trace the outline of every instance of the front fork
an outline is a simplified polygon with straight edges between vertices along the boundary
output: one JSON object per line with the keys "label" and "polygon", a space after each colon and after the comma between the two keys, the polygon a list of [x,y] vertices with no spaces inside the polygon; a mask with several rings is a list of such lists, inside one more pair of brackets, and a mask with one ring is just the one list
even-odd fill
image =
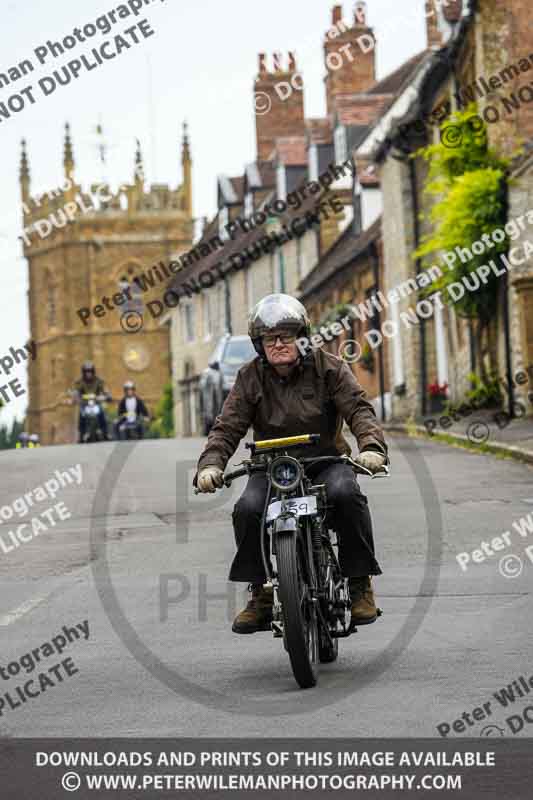
{"label": "front fork", "polygon": [[[272,630],[274,638],[284,638],[284,634],[282,608],[279,590],[279,582],[277,572],[273,569],[270,575],[270,579],[263,585],[272,587],[273,591],[273,605]],[[292,514],[287,514],[276,519],[271,529],[271,537],[272,555],[276,555],[276,542],[278,534],[297,537],[301,536],[298,521]],[[313,602],[318,602],[316,598],[313,591],[311,598]],[[311,550],[307,557],[313,556]],[[310,538],[306,537],[307,542],[310,542]]]}
{"label": "front fork", "polygon": [[[317,584],[317,578],[314,559],[314,539],[315,533],[312,527],[316,522],[321,530],[320,519],[310,521],[308,535],[303,538],[306,545],[307,567],[306,583],[308,587],[309,599],[314,606],[317,617],[322,618],[322,611],[320,605],[320,596]],[[264,586],[271,586],[273,590],[273,608],[272,629],[274,638],[284,638],[282,607],[279,592],[279,583],[277,573],[272,570],[271,578]],[[284,535],[301,536],[297,521],[292,516],[284,519],[279,517],[281,530],[287,532],[290,528],[291,532]],[[275,555],[277,530],[272,531],[272,554]],[[327,625],[326,621],[322,619],[323,624]]]}

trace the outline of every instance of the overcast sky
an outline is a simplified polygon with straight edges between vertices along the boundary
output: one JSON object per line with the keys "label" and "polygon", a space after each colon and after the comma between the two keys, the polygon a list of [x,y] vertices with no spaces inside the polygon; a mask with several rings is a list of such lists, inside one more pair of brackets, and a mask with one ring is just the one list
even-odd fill
{"label": "overcast sky", "polygon": [[[64,123],[68,120],[72,128],[77,180],[85,184],[102,179],[94,128],[101,119],[108,142],[108,176],[112,185],[131,180],[136,136],[141,140],[148,182],[181,182],[180,146],[182,121],[188,120],[193,155],[194,216],[212,215],[216,205],[215,184],[217,173],[240,174],[245,164],[255,158],[253,88],[258,52],[294,51],[305,81],[305,116],[325,115],[323,37],[331,22],[332,1],[322,0],[269,0],[268,4],[246,0],[155,0],[136,18],[123,19],[105,36],[101,34],[72,50],[72,59],[146,17],[156,34],[90,72],[83,70],[77,80],[46,97],[35,87],[36,103],[0,123],[0,292],[2,312],[0,319],[0,358],[13,346],[21,346],[29,335],[27,304],[27,267],[17,238],[21,231],[19,179],[20,138],[27,138],[33,194],[58,186],[63,178],[62,168]],[[65,56],[39,66],[33,50],[50,40],[57,41],[105,13],[118,8],[120,2],[96,0],[84,4],[65,0],[25,0],[24,4],[3,0],[0,74],[29,57],[38,68],[29,76],[0,89],[0,103],[65,63]],[[424,0],[368,0],[368,18],[378,38],[377,63],[379,79],[425,46]],[[27,394],[0,411],[0,423],[22,415],[27,404]],[[343,3],[344,19],[352,20],[354,2]],[[26,377],[21,368],[10,377]],[[105,365],[98,366],[105,376]]]}

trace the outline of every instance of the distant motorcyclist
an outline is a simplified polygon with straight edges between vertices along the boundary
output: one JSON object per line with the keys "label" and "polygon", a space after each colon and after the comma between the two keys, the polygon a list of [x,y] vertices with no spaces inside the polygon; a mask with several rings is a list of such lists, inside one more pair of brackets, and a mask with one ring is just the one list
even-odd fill
{"label": "distant motorcyclist", "polygon": [[24,431],[19,434],[18,440],[16,444],[16,449],[23,449],[29,447],[30,435]]}
{"label": "distant motorcyclist", "polygon": [[124,394],[118,405],[118,416],[115,425],[118,438],[122,438],[129,420],[134,418],[136,422],[135,428],[138,438],[143,438],[144,432],[144,421],[149,419],[149,414],[146,406],[142,399],[136,393],[136,384],[132,381],[126,381],[123,386]]}
{"label": "distant motorcyclist", "polygon": [[[76,381],[73,388],[73,393],[77,402],[82,403],[84,395],[93,395],[97,398],[102,397],[110,401],[111,395],[107,391],[103,380],[97,376],[94,364],[88,360],[82,365],[81,374],[81,378]],[[105,438],[109,440],[107,421],[103,411],[101,408],[97,417],[98,424]],[[78,425],[79,429],[79,441],[83,442],[87,427],[87,421],[83,414],[80,406],[80,412]]]}

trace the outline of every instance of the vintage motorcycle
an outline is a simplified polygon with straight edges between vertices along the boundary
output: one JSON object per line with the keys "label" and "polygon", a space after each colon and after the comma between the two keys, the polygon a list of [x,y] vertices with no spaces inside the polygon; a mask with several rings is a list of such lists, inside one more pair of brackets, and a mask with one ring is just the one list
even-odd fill
{"label": "vintage motorcycle", "polygon": [[268,583],[273,586],[274,596],[272,630],[275,638],[281,638],[288,653],[295,678],[301,689],[317,685],[318,664],[336,661],[338,654],[338,639],[357,632],[349,621],[350,601],[347,579],[342,576],[337,555],[337,541],[325,522],[328,503],[325,484],[313,484],[306,471],[313,465],[320,463],[347,463],[359,474],[374,478],[390,476],[387,465],[374,475],[346,455],[306,458],[290,456],[291,450],[319,443],[320,434],[311,434],[278,439],[258,441],[245,444],[251,452],[251,458],[244,461],[233,471],[223,476],[226,487],[239,477],[259,472],[265,472],[269,481],[261,525],[262,556]]}
{"label": "vintage motorcycle", "polygon": [[145,426],[149,419],[140,415],[133,411],[129,411],[124,414],[117,420],[115,429],[116,433],[116,438],[122,441],[131,440],[139,440],[144,438]]}

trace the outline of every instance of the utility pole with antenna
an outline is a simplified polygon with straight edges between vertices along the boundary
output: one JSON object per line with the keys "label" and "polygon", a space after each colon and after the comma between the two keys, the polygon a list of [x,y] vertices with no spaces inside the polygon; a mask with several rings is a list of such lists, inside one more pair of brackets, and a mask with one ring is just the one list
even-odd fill
{"label": "utility pole with antenna", "polygon": [[156,148],[156,116],[153,89],[153,82],[152,63],[149,55],[146,55],[147,63],[147,75],[148,97],[148,124],[150,136],[152,169],[151,168],[152,182],[156,183],[158,178]]}

